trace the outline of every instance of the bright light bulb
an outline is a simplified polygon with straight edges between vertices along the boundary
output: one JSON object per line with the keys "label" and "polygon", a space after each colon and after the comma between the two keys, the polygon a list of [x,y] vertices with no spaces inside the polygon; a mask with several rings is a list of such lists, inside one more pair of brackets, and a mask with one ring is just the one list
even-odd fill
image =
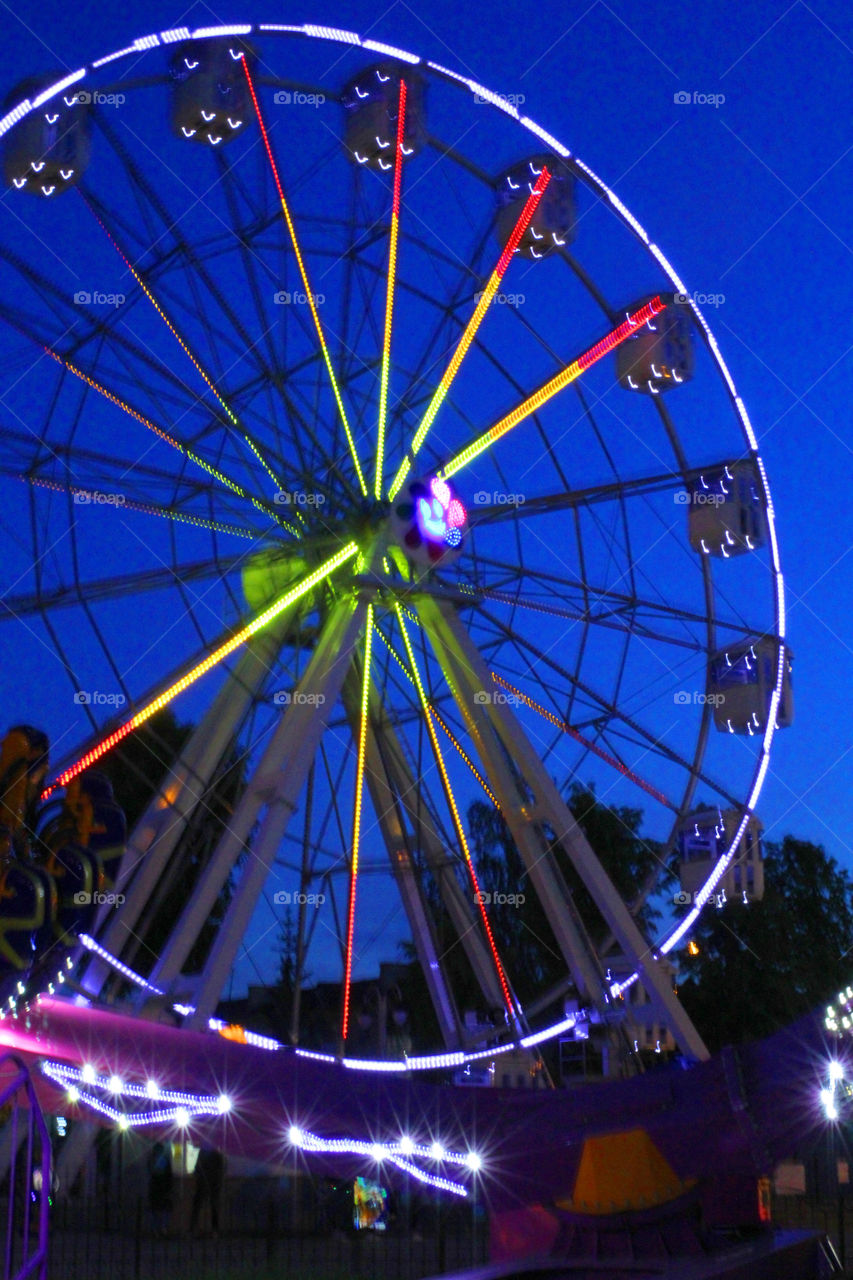
{"label": "bright light bulb", "polygon": [[473,1152],[470,1152],[466,1155],[465,1162],[469,1169],[475,1172],[479,1171],[482,1166],[482,1161],[479,1155]]}
{"label": "bright light bulb", "polygon": [[412,1156],[415,1152],[415,1145],[411,1138],[405,1135],[400,1141],[399,1146],[401,1153],[407,1156]]}
{"label": "bright light bulb", "polygon": [[833,1099],[833,1091],[826,1089],[822,1089],[820,1095],[820,1101],[825,1107],[829,1107],[832,1103]]}
{"label": "bright light bulb", "polygon": [[439,1161],[444,1159],[445,1155],[445,1151],[439,1142],[436,1141],[432,1143],[430,1150],[430,1154],[433,1159]]}
{"label": "bright light bulb", "polygon": [[841,1064],[833,1060],[829,1065],[829,1075],[830,1081],[839,1081],[843,1079],[844,1075],[844,1070]]}
{"label": "bright light bulb", "polygon": [[68,1088],[67,1095],[68,1099],[71,1103],[75,1103],[79,1100],[80,1096],[79,1090],[73,1085]]}
{"label": "bright light bulb", "polygon": [[224,1094],[220,1094],[217,1100],[217,1108],[220,1114],[225,1114],[231,1110],[232,1104],[230,1097]]}
{"label": "bright light bulb", "polygon": [[297,1126],[291,1126],[288,1133],[289,1140],[293,1146],[301,1146],[303,1139],[302,1131]]}
{"label": "bright light bulb", "polygon": [[114,1074],[110,1076],[108,1084],[109,1089],[112,1093],[117,1094],[121,1093],[123,1088],[123,1084],[121,1080],[117,1075]]}
{"label": "bright light bulb", "polygon": [[371,1152],[372,1158],[378,1162],[384,1160],[386,1153],[384,1148],[381,1144],[375,1143],[371,1148]]}
{"label": "bright light bulb", "polygon": [[180,1107],[176,1110],[175,1119],[178,1126],[184,1128],[188,1126],[190,1122],[190,1112],[184,1107]]}
{"label": "bright light bulb", "polygon": [[159,1085],[153,1080],[149,1079],[146,1084],[146,1090],[147,1096],[153,1099],[157,1099],[159,1097],[160,1093]]}
{"label": "bright light bulb", "polygon": [[119,1130],[124,1131],[128,1129],[129,1125],[129,1118],[125,1115],[120,1115],[118,1119],[117,1123]]}
{"label": "bright light bulb", "polygon": [[835,1121],[838,1117],[838,1113],[834,1103],[830,1102],[825,1109],[826,1118]]}

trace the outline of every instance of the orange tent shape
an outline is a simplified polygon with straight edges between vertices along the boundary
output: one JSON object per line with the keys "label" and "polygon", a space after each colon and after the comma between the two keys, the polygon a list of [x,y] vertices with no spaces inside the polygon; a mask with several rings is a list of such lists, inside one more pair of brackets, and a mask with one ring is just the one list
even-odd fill
{"label": "orange tent shape", "polygon": [[584,1214],[607,1214],[648,1209],[676,1199],[695,1185],[697,1179],[681,1180],[644,1129],[638,1128],[626,1131],[589,1137],[585,1139],[571,1199],[556,1202],[558,1208]]}

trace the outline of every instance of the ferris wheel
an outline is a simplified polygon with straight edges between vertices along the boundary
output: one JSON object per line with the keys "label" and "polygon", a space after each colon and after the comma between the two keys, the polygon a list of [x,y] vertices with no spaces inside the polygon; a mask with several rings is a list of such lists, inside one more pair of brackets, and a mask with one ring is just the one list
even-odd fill
{"label": "ferris wheel", "polygon": [[[638,981],[685,1053],[706,1055],[662,964],[721,885],[746,894],[757,871],[757,803],[775,729],[791,719],[790,668],[773,508],[753,429],[701,309],[660,250],[609,187],[519,105],[448,68],[348,31],[312,25],[250,24],[151,33],[65,77],[27,81],[12,94],[1,122],[7,190],[0,250],[0,314],[6,329],[0,456],[8,550],[3,623],[17,683],[49,707],[56,765],[44,796],[57,794],[167,704],[196,727],[129,840],[118,881],[125,903],[100,909],[83,986],[97,996],[111,977],[109,956],[146,971],[146,992],[184,993],[186,961],[226,884],[233,885],[224,919],[183,1013],[192,1027],[210,1019],[244,951],[295,913],[297,981],[334,963],[340,986],[340,1048],[352,1043],[352,988],[364,957],[386,930],[410,937],[435,1012],[436,1049],[408,1067],[468,1062],[510,1044],[533,1048],[577,1023],[578,1009],[609,1017],[623,992]],[[501,947],[501,915],[517,907],[479,875],[466,815],[474,799],[496,809],[525,869],[518,890],[541,904],[544,947],[559,960],[562,979],[543,993]],[[572,782],[591,783],[604,804],[641,806],[659,868],[633,902],[623,902],[567,801]],[[184,835],[235,758],[242,762],[242,793],[165,946],[150,957],[143,939],[166,886],[182,883]],[[640,932],[637,912],[681,860],[686,908],[654,939]],[[455,975],[463,962],[490,1024],[467,1021]],[[592,900],[608,942],[595,942],[578,907],[567,867]],[[291,1038],[301,1039],[297,997]]]}

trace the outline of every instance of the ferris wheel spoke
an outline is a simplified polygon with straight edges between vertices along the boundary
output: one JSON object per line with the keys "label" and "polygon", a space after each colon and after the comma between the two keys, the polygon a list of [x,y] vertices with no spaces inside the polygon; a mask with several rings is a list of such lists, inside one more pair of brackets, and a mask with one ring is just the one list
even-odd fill
{"label": "ferris wheel spoke", "polygon": [[344,1045],[348,1039],[355,924],[356,897],[361,839],[365,765],[369,724],[368,714],[371,684],[371,660],[373,633],[373,604],[368,602],[366,613],[362,679],[359,712],[357,756],[352,826],[350,886],[347,919],[342,1021],[342,1041]]}
{"label": "ferris wheel spoke", "polygon": [[[170,589],[174,587],[174,571],[171,567],[147,570],[126,575],[84,580],[73,585],[60,585],[49,589],[45,584],[39,592],[27,592],[16,596],[0,595],[0,622],[14,617],[23,618],[32,615],[77,606],[81,593],[89,603],[120,599],[144,592]],[[184,580],[188,583],[214,578],[244,564],[244,556],[227,558],[223,561],[210,560],[184,563],[181,570]]]}
{"label": "ferris wheel spoke", "polygon": [[629,338],[635,330],[665,309],[666,304],[660,296],[656,295],[598,342],[581,354],[554,377],[545,383],[485,432],[461,450],[440,469],[444,479],[455,474],[518,424],[528,417],[576,379],[588,368]]}
{"label": "ferris wheel spoke", "polygon": [[46,353],[64,368],[145,428],[221,483],[227,489],[252,503],[256,508],[272,518],[295,536],[300,536],[300,530],[282,518],[274,506],[255,497],[221,470],[208,462],[200,455],[169,432],[158,426],[145,415],[82,369],[49,347],[45,347]]}
{"label": "ferris wheel spoke", "polygon": [[550,172],[544,164],[501,255],[482,292],[476,306],[413,438],[407,456],[402,461],[389,491],[389,499],[393,499],[405,481],[415,457],[420,449],[492,302],[515,251],[531,220],[550,180]]}
{"label": "ferris wheel spoke", "polygon": [[397,603],[395,609],[410,669],[415,682],[435,762],[439,770],[459,849],[463,855],[484,931],[489,945],[500,984],[508,1016],[514,1023],[521,1013],[510,992],[506,974],[497,949],[479,883],[458,807],[430,713],[428,699],[419,672],[413,648],[406,628],[403,610]]}
{"label": "ferris wheel spoke", "polygon": [[[566,593],[564,597],[568,602],[570,592],[578,592],[584,600],[613,601],[612,615],[646,613],[652,618],[670,617],[674,620],[707,628],[707,615],[680,607],[670,602],[620,592],[611,587],[561,575],[527,564],[522,566],[521,575],[530,585],[534,583],[539,586],[549,600],[553,600],[555,592]],[[509,562],[487,557],[480,557],[480,564],[488,566],[505,575],[506,582],[518,582],[520,567]],[[755,636],[755,627],[744,622],[717,618],[717,626],[744,636]],[[478,594],[480,584],[472,584],[468,589],[474,596]],[[579,612],[588,612],[588,603],[578,605]],[[491,598],[495,593],[488,589],[483,592],[484,598]],[[512,596],[504,602],[511,603]]]}
{"label": "ferris wheel spoke", "polygon": [[241,61],[255,109],[258,123],[280,201],[282,212],[292,243],[303,285],[334,396],[346,437],[362,495],[367,496],[367,489],[353,435],[340,392],[307,271],[297,236],[294,222],[285,195],[260,106],[251,72],[246,57],[241,55]]}
{"label": "ferris wheel spoke", "polygon": [[462,590],[478,598],[504,604],[513,609],[527,610],[587,625],[598,626],[653,642],[667,644],[701,653],[707,653],[707,647],[702,641],[666,634],[640,622],[632,606],[622,606],[607,611],[593,612],[588,604],[579,604],[573,608],[560,607],[539,600],[531,599],[482,587],[463,588]]}
{"label": "ferris wheel spoke", "polygon": [[494,684],[510,693],[523,704],[582,745],[588,750],[616,769],[666,808],[677,809],[675,805],[661,792],[636,773],[569,724],[552,713],[498,673],[493,670],[490,674]]}
{"label": "ferris wheel spoke", "polygon": [[[498,803],[487,783],[478,770],[459,740],[452,731],[435,705],[435,699],[431,698],[429,702],[430,713],[456,750],[491,802],[498,808]],[[411,686],[416,687],[413,676],[379,626],[374,621],[374,629],[408,682]],[[414,619],[420,626],[420,621],[415,614]],[[411,613],[406,609],[407,616],[412,617]]]}
{"label": "ferris wheel spoke", "polygon": [[540,667],[548,666],[565,681],[568,687],[575,687],[595,706],[603,713],[608,724],[612,722],[626,726],[638,736],[638,744],[678,766],[685,774],[696,778],[710,787],[733,807],[742,808],[741,801],[732,796],[724,786],[682,756],[609,699],[568,671],[549,654],[541,650],[528,639],[516,632],[510,633],[503,628],[512,644],[534,658]]}
{"label": "ferris wheel spoke", "polygon": [[700,478],[701,476],[734,465],[730,459],[690,469],[685,473],[680,470],[624,479],[618,479],[606,484],[542,495],[525,496],[523,504],[515,505],[506,503],[485,505],[475,508],[474,518],[470,522],[471,527],[513,519],[525,520],[531,517],[633,497],[643,497],[660,492],[671,492],[674,485],[681,485]]}
{"label": "ferris wheel spoke", "polygon": [[[121,162],[146,222],[146,235],[144,241],[140,238],[140,251],[165,239],[174,245],[183,268],[188,287],[193,288],[198,280],[227,322],[227,330],[220,336],[227,341],[233,334],[239,339],[239,351],[255,362],[261,375],[270,379],[272,372],[271,365],[263,361],[257,351],[258,341],[250,336],[237,310],[208,267],[208,255],[215,264],[221,245],[221,238],[206,256],[204,243],[197,247],[181,233],[182,219],[167,208],[163,195],[147,177],[115,131],[100,112],[96,117],[98,128]],[[231,226],[222,220],[223,233],[236,234],[250,287],[255,282],[251,270],[254,264],[252,254],[248,253],[237,221],[236,209],[233,204],[233,190],[227,189],[226,196],[232,216]],[[208,324],[208,309],[196,295],[194,313],[201,324]],[[256,296],[256,309],[262,341],[269,332],[264,332],[264,313]],[[182,185],[197,199],[197,194],[188,183]],[[227,169],[219,168],[221,182]],[[216,152],[216,159],[222,161],[222,152]],[[209,201],[205,207],[210,211]]]}
{"label": "ferris wheel spoke", "polygon": [[64,786],[106,753],[202,676],[240,647],[275,618],[358,553],[358,544],[351,542],[293,587],[254,619],[151,701],[85,754],[82,758],[65,770],[42,794],[43,801],[57,789]]}
{"label": "ferris wheel spoke", "polygon": [[404,152],[406,97],[406,81],[401,77],[400,84],[390,232],[384,330],[382,354],[374,495],[377,501],[381,499],[385,449],[385,438],[389,380],[394,299],[396,280],[402,177]]}
{"label": "ferris wheel spoke", "polygon": [[259,539],[258,533],[247,528],[197,516],[179,507],[164,507],[131,499],[122,494],[107,494],[68,482],[64,483],[42,478],[19,475],[19,479],[31,486],[69,494],[75,501],[84,505],[94,503],[98,510],[111,511],[132,511],[239,537],[255,542]]}
{"label": "ferris wheel spoke", "polygon": [[238,418],[220,392],[215,383],[176,326],[140,272],[136,268],[95,207],[94,203],[78,188],[85,205],[103,231],[153,308],[186,355],[232,425],[279,490],[282,483],[269,466],[263,453],[253,439],[244,430]]}

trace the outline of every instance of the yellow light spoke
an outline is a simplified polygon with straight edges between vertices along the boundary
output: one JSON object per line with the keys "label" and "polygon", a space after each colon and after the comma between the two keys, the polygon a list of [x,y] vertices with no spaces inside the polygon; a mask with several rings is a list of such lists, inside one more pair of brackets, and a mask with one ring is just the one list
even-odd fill
{"label": "yellow light spoke", "polygon": [[395,607],[411,671],[419,696],[433,752],[442,780],[444,790],[460,849],[464,857],[475,899],[488,941],[508,1012],[511,1017],[515,1017],[515,1008],[506,977],[497,949],[486,910],[458,807],[441,751],[426,694],[420,675],[411,643],[407,632],[402,607],[396,602]]}
{"label": "yellow light spoke", "polygon": [[283,214],[290,236],[303,285],[337,406],[346,436],[362,495],[367,497],[367,490],[350,425],[344,407],[333,368],[330,354],[325,339],[314,296],[311,290],[308,275],[298,241],[295,227],[282,185],[247,60],[244,55],[241,59],[253,102],[260,130],[278,193]]}
{"label": "yellow light spoke", "polygon": [[194,515],[193,513],[135,501],[120,493],[108,493],[76,485],[54,481],[46,478],[22,476],[17,477],[32,486],[70,494],[79,505],[89,505],[121,511],[128,510],[156,516],[173,521],[243,538],[257,542],[258,534],[242,527]]}
{"label": "yellow light spoke", "polygon": [[147,298],[219,404],[230,421],[277,487],[281,488],[279,480],[268,464],[260,450],[252,439],[243,429],[237,417],[219,391],[214,382],[182,336],[139,271],[134,266],[106,225],[86,198],[81,194],[84,202]]}
{"label": "yellow light spoke", "polygon": [[346,1042],[348,1034],[353,957],[358,865],[360,852],[366,744],[369,727],[368,720],[373,629],[373,604],[368,604],[367,609],[358,743],[353,818],[350,884],[346,946],[342,1025],[342,1040]]}
{"label": "yellow light spoke", "polygon": [[44,346],[45,352],[74,376],[78,378],[182,455],[186,457],[237,495],[250,501],[255,508],[274,518],[285,528],[296,536],[300,536],[300,531],[276,513],[270,511],[268,505],[250,494],[247,490],[203,458],[81,369],[48,346]]}
{"label": "yellow light spoke", "polygon": [[356,542],[350,542],[308,575],[249,623],[151,701],[62,773],[42,794],[41,800],[45,800],[57,789],[64,786],[105,754],[168,703],[261,630],[284,611],[358,553]]}
{"label": "yellow light spoke", "polygon": [[474,339],[482,321],[494,299],[510,261],[533,216],[550,179],[550,172],[544,166],[495,268],[479,298],[475,310],[466,327],[413,438],[409,453],[400,466],[389,491],[389,497],[392,501],[406,479],[415,456],[419,451],[464,358]]}
{"label": "yellow light spoke", "polygon": [[389,243],[389,256],[386,289],[385,326],[383,341],[377,440],[377,450],[374,495],[377,500],[381,499],[384,460],[391,340],[398,246],[402,172],[405,134],[406,84],[401,78],[400,84],[391,221]]}
{"label": "yellow light spoke", "polygon": [[[434,706],[430,701],[429,706],[430,713],[439,725],[495,807],[501,809],[496,798],[457,738]],[[398,665],[406,679],[414,686],[416,682],[408,669],[378,625],[374,621],[374,630],[385,645],[389,653]],[[420,625],[416,615],[413,620]]]}
{"label": "yellow light spoke", "polygon": [[440,475],[445,478],[452,476],[515,426],[540,408],[551,398],[571,383],[595,362],[617,347],[642,325],[665,309],[666,303],[657,295],[590,348],[480,436],[463,449],[441,469]]}

